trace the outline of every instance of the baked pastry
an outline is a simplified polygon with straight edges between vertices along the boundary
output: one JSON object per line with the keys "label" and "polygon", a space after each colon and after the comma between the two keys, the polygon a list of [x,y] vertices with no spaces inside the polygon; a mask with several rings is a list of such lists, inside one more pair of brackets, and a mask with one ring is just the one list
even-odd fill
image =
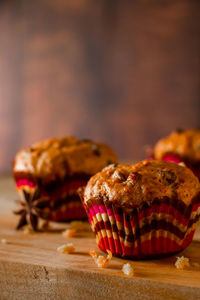
{"label": "baked pastry", "polygon": [[90,177],[107,165],[117,161],[117,157],[113,150],[108,145],[100,143],[96,143],[90,140],[79,140],[73,137],[67,137],[63,138],[52,138],[35,144],[30,147],[20,151],[15,158],[13,168],[13,173],[16,183],[17,189],[20,193],[22,197],[22,201],[20,201],[21,208],[15,213],[21,215],[19,223],[17,227],[18,229],[30,222],[34,230],[37,229],[38,217],[53,221],[67,221],[73,219],[81,219],[87,217],[83,208],[79,197],[77,193],[77,188],[85,185]]}
{"label": "baked pastry", "polygon": [[200,130],[180,130],[180,129],[171,133],[171,135],[162,139],[158,141],[154,148],[153,155],[154,159],[161,159],[166,161],[178,163],[183,161],[188,167],[192,169],[195,174],[200,178]]}
{"label": "baked pastry", "polygon": [[90,178],[85,188],[79,191],[92,228],[96,235],[97,244],[102,251],[110,250],[113,255],[138,259],[170,255],[180,251],[189,245],[192,240],[193,236],[200,213],[200,184],[197,178],[188,167],[162,161],[150,160],[145,160],[133,165],[118,165],[114,164],[107,167],[97,174]]}

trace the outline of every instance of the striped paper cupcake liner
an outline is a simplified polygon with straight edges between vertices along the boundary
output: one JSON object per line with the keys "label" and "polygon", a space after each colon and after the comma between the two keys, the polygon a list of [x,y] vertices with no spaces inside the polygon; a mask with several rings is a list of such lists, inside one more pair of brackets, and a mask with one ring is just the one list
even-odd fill
{"label": "striped paper cupcake liner", "polygon": [[91,199],[84,204],[92,229],[95,233],[98,246],[104,253],[108,249],[116,256],[139,259],[151,258],[161,256],[168,256],[178,252],[184,249],[191,243],[200,214],[200,196],[198,195],[192,202],[188,208],[182,201],[167,198],[163,199],[155,199],[151,205],[144,204],[140,210],[135,209],[131,215],[127,214],[123,210],[112,205],[108,201],[98,200],[98,201]]}
{"label": "striped paper cupcake liner", "polygon": [[35,191],[38,190],[41,198],[45,199],[44,203],[40,209],[40,213],[39,217],[50,221],[61,222],[66,222],[72,220],[79,219],[83,219],[87,218],[87,216],[78,195],[65,196],[67,191],[64,192],[64,198],[61,194],[61,199],[55,199],[50,196],[42,191],[40,191],[37,185],[32,180],[25,178],[21,178],[16,180],[17,189],[23,200],[23,190],[31,196],[34,195]]}

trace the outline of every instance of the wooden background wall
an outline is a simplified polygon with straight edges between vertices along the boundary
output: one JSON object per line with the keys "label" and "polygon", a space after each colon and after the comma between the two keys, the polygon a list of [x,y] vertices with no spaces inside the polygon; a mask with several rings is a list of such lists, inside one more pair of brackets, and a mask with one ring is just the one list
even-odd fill
{"label": "wooden background wall", "polygon": [[124,1],[112,0],[36,0],[32,1],[22,0],[10,1],[0,1],[0,172],[9,171],[11,161],[17,150],[24,146],[41,139],[53,136],[71,135],[109,142],[115,149],[122,160],[138,160],[143,158],[145,145],[152,144],[159,138],[177,127],[200,127],[199,115],[200,108],[200,0],[175,0],[171,1],[159,0]]}

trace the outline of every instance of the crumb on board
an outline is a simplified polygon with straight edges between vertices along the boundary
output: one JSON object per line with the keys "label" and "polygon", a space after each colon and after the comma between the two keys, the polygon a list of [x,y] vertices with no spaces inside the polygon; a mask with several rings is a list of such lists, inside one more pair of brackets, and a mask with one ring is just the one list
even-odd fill
{"label": "crumb on board", "polygon": [[65,238],[70,238],[74,236],[75,236],[76,232],[76,230],[74,229],[66,229],[66,230],[62,232],[62,236]]}
{"label": "crumb on board", "polygon": [[122,270],[124,274],[130,277],[132,277],[134,274],[134,270],[133,266],[129,263],[127,263],[123,265]]}
{"label": "crumb on board", "polygon": [[3,244],[7,244],[8,243],[7,239],[3,238],[1,240],[2,245]]}
{"label": "crumb on board", "polygon": [[175,263],[175,267],[178,269],[185,269],[185,268],[190,266],[189,259],[189,258],[182,256],[181,257],[177,257],[177,259]]}
{"label": "crumb on board", "polygon": [[102,256],[100,255],[99,257],[95,251],[90,251],[89,253],[92,258],[99,268],[105,268],[109,265],[108,264],[112,257],[112,254],[110,250],[106,250],[108,254],[107,257]]}
{"label": "crumb on board", "polygon": [[32,234],[30,233],[32,232],[30,228],[27,227],[23,229],[23,233],[26,235]]}
{"label": "crumb on board", "polygon": [[88,231],[89,229],[89,224],[87,222],[81,221],[72,221],[70,224],[70,229],[72,229],[78,231]]}
{"label": "crumb on board", "polygon": [[74,247],[73,243],[67,243],[69,244],[65,244],[63,245],[58,247],[57,250],[58,252],[63,253],[67,253],[69,254],[74,252],[75,251],[75,247]]}

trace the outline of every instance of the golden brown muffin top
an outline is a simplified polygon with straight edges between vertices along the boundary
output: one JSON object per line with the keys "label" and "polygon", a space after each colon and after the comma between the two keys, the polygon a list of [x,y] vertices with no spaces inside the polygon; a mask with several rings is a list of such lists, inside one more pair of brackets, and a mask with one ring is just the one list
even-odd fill
{"label": "golden brown muffin top", "polygon": [[133,165],[111,165],[103,169],[102,171],[91,177],[87,184],[83,195],[85,203],[91,199],[103,199],[113,203],[115,205],[127,209],[127,210],[140,207],[144,203],[150,204],[156,198],[162,198],[166,196],[171,199],[175,197],[181,200],[188,205],[191,201],[200,191],[200,184],[198,179],[191,170],[183,166],[163,161],[149,160],[145,160]]}
{"label": "golden brown muffin top", "polygon": [[15,157],[13,170],[15,175],[22,172],[31,174],[37,178],[46,178],[50,181],[58,178],[62,179],[67,176],[71,176],[75,174],[82,174],[92,175],[99,171],[107,165],[114,162],[117,162],[117,157],[113,150],[107,145],[102,143],[98,143],[88,140],[79,140],[73,137],[66,137],[62,138],[52,138],[34,144],[30,147],[20,151]]}
{"label": "golden brown muffin top", "polygon": [[171,153],[175,154],[193,164],[197,162],[200,162],[200,130],[193,130],[189,129],[191,130],[179,130],[172,132],[170,136],[164,138],[158,141],[154,148],[154,158],[157,159],[161,159],[167,154]]}

